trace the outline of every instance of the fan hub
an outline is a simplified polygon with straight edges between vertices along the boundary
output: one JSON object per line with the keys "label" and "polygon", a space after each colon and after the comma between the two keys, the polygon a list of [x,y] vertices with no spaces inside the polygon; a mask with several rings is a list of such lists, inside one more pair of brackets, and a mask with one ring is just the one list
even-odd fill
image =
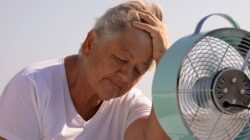
{"label": "fan hub", "polygon": [[235,104],[237,105],[248,106],[250,102],[250,83],[249,79],[245,73],[243,71],[235,69],[226,69],[217,73],[214,77],[212,81],[212,87],[213,91],[212,94],[212,98],[214,102],[216,107],[221,111],[229,114],[234,113],[240,112],[245,109],[242,108],[236,107],[231,107],[225,106],[224,102],[225,103]]}

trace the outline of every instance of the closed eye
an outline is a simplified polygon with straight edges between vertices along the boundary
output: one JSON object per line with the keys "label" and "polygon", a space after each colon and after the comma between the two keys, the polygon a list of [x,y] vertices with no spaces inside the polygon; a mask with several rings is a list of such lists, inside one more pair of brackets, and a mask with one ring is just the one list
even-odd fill
{"label": "closed eye", "polygon": [[128,62],[128,60],[125,60],[115,55],[113,55],[116,62],[118,62],[120,64],[124,64]]}

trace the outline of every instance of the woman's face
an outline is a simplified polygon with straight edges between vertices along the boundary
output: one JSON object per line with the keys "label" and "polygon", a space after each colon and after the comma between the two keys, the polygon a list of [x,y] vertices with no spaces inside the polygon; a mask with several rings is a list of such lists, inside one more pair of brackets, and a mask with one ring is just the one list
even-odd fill
{"label": "woman's face", "polygon": [[[148,69],[152,61],[152,44],[150,36],[146,32],[139,30],[135,29],[131,29],[123,32],[119,35],[111,39],[107,39],[100,41],[96,41],[92,47],[89,47],[88,53],[84,57],[84,70],[86,77],[87,82],[94,91],[101,99],[106,100],[124,95],[127,91],[131,89],[141,77]],[[96,40],[94,36],[91,40]]]}

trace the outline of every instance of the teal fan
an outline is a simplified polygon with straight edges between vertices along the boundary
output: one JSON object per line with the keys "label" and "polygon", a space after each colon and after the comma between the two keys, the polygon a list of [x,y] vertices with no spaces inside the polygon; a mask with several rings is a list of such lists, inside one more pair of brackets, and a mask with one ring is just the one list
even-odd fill
{"label": "teal fan", "polygon": [[[210,140],[227,140],[238,139],[236,140],[250,139],[250,112],[249,108],[250,100],[250,82],[249,78],[250,74],[249,68],[250,54],[250,32],[241,29],[238,25],[230,16],[223,14],[212,14],[203,18],[197,25],[193,34],[184,37],[175,42],[163,57],[158,66],[154,77],[152,90],[153,94],[153,103],[156,113],[161,125],[173,140],[187,140],[191,139]],[[222,28],[202,33],[200,31],[203,24],[208,18],[215,15],[224,18],[232,24],[233,28]]]}

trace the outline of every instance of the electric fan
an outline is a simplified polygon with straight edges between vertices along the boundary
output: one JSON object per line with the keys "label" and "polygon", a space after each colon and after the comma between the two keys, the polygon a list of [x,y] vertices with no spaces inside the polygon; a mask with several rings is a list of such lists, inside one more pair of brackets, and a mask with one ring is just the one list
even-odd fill
{"label": "electric fan", "polygon": [[[250,100],[250,82],[249,78],[250,74],[249,68],[250,54],[250,33],[239,28],[238,24],[229,16],[224,14],[212,14],[205,17],[198,23],[193,34],[182,38],[175,42],[162,58],[155,73],[152,90],[153,92],[153,102],[156,114],[163,128],[173,140],[177,139],[180,140],[197,139],[204,140],[237,140],[250,139],[250,112],[249,108]],[[222,28],[203,33],[200,32],[203,23],[210,17],[215,15],[220,16],[224,18],[232,24],[233,28]]]}

